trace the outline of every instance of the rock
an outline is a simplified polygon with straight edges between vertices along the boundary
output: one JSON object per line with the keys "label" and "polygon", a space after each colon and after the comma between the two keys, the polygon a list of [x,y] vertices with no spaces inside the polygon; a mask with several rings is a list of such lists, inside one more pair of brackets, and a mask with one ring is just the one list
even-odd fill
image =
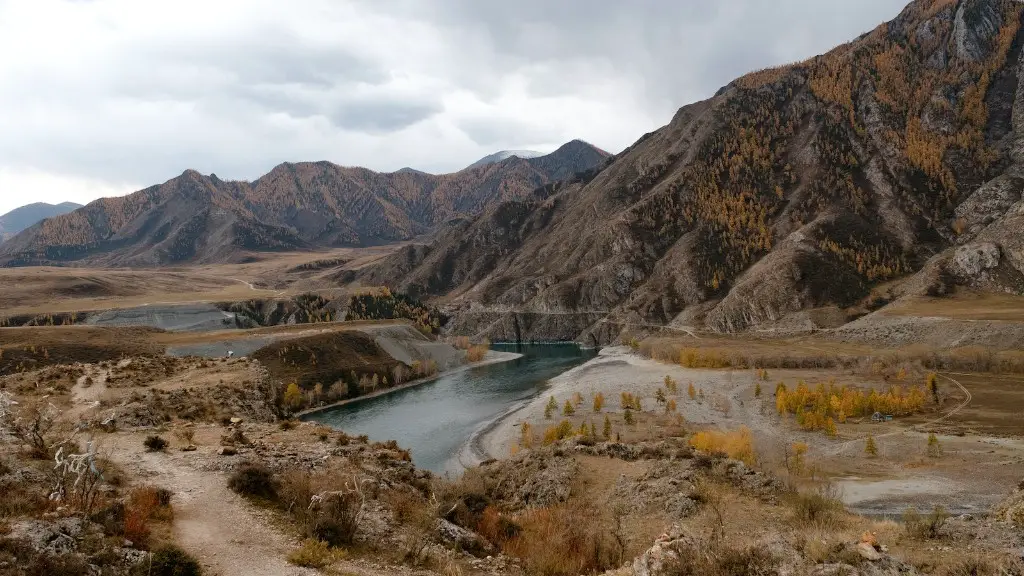
{"label": "rock", "polygon": [[197,446],[193,445],[189,445],[184,447],[183,448],[182,446],[181,451],[186,452],[192,452],[197,450]]}
{"label": "rock", "polygon": [[64,517],[53,521],[27,520],[10,525],[9,538],[27,540],[35,549],[57,555],[69,554],[76,550],[78,541],[83,537],[87,526],[84,520],[78,517]]}
{"label": "rock", "polygon": [[992,242],[979,242],[957,248],[950,262],[950,272],[964,278],[974,279],[984,271],[998,266],[1001,258],[1001,251],[998,245]]}
{"label": "rock", "polygon": [[234,447],[228,446],[224,446],[218,449],[218,454],[222,456],[230,456],[237,455],[238,451]]}
{"label": "rock", "polygon": [[674,526],[669,532],[658,538],[652,547],[634,560],[632,568],[634,576],[669,576],[675,563],[686,553],[693,549],[695,542],[691,537],[683,533],[680,527]]}
{"label": "rock", "polygon": [[862,542],[857,545],[856,550],[860,556],[870,561],[875,562],[882,559],[882,555],[868,542]]}
{"label": "rock", "polygon": [[230,423],[234,425],[236,425],[242,422],[244,420],[240,417],[234,417],[230,418]]}
{"label": "rock", "polygon": [[485,556],[495,552],[492,546],[476,533],[461,527],[445,519],[438,519],[436,527],[439,537],[444,541],[454,545],[460,549],[476,556]]}

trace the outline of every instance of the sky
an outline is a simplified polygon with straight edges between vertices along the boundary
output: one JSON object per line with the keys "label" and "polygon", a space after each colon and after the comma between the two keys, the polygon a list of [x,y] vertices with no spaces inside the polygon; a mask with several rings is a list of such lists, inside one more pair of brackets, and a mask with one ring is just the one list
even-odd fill
{"label": "sky", "polygon": [[407,166],[435,173],[457,171],[483,156],[504,149],[552,150],[577,137],[615,154],[668,121],[680,106],[709,97],[731,80],[751,70],[805,59],[853,38],[896,16],[905,3],[895,0],[506,0],[0,0],[0,214],[30,202],[86,201],[126,193],[173,178],[189,168],[225,179],[255,179],[283,161],[325,161],[389,172]]}

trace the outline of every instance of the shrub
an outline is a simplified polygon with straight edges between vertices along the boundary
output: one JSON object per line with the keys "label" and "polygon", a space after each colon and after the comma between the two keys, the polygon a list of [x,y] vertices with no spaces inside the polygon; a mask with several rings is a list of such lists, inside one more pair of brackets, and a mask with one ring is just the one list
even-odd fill
{"label": "shrub", "polygon": [[876,457],[878,454],[878,449],[875,441],[873,436],[869,435],[866,440],[865,445],[865,452],[868,456],[872,457]]}
{"label": "shrub", "polygon": [[675,576],[766,576],[778,573],[779,560],[763,547],[754,547],[743,549],[727,547],[709,546],[704,549],[680,553],[677,558],[670,560],[665,573]]}
{"label": "shrub", "polygon": [[502,546],[505,553],[520,558],[530,573],[551,576],[571,576],[601,572],[622,565],[624,552],[614,529],[614,524],[595,507],[580,503],[572,505],[568,504],[530,510],[517,517],[517,528],[506,528],[517,533]]}
{"label": "shrub", "polygon": [[483,360],[489,350],[488,346],[480,345],[476,345],[470,347],[467,351],[467,361],[472,362],[478,362]]}
{"label": "shrub", "polygon": [[756,457],[753,446],[751,431],[746,427],[741,427],[738,431],[722,432],[713,430],[698,432],[690,438],[690,445],[697,450],[708,453],[722,452],[731,457],[750,465],[754,464]]}
{"label": "shrub", "polygon": [[293,419],[287,419],[281,421],[279,425],[280,430],[284,431],[288,431],[293,429],[297,427],[297,421]]}
{"label": "shrub", "polygon": [[278,483],[269,469],[261,464],[247,463],[237,469],[231,476],[229,480],[229,488],[241,495],[272,500],[277,497]]}
{"label": "shrub", "polygon": [[358,494],[350,492],[338,492],[327,495],[315,508],[311,519],[310,532],[311,536],[332,546],[340,546],[352,544],[358,528],[362,513],[362,499]]}
{"label": "shrub", "polygon": [[558,426],[553,426],[546,429],[544,435],[543,442],[546,446],[573,436],[575,431],[571,423],[567,420],[562,420]]}
{"label": "shrub", "polygon": [[145,438],[143,443],[148,452],[157,452],[165,450],[168,444],[168,441],[158,435],[150,435]]}
{"label": "shrub", "polygon": [[839,497],[838,491],[832,484],[828,484],[808,492],[799,492],[794,495],[792,503],[796,519],[802,523],[812,524],[821,527],[831,526],[837,521],[840,515],[845,509]]}
{"label": "shrub", "polygon": [[170,507],[170,491],[149,487],[139,487],[131,492],[125,502],[123,526],[124,530],[124,537],[144,549],[151,533],[150,524],[151,520],[161,520],[170,521],[172,513]]}
{"label": "shrub", "polygon": [[309,568],[320,569],[324,568],[344,558],[345,554],[342,550],[333,549],[325,542],[311,538],[304,541],[301,546],[290,553],[288,557],[288,561],[297,566]]}
{"label": "shrub", "polygon": [[558,406],[554,396],[551,396],[548,402],[545,407],[544,415],[546,419],[550,419]]}
{"label": "shrub", "polygon": [[154,551],[152,555],[148,575],[153,576],[201,576],[202,572],[199,562],[179,547],[172,545],[165,545]]}
{"label": "shrub", "polygon": [[949,517],[948,512],[941,506],[936,506],[928,516],[921,516],[919,512],[914,508],[910,508],[905,511],[903,515],[904,525],[908,534],[914,537],[922,539],[935,539],[940,537],[942,528]]}
{"label": "shrub", "polygon": [[942,454],[942,447],[935,433],[931,432],[928,436],[927,445],[927,455],[932,458],[939,458]]}

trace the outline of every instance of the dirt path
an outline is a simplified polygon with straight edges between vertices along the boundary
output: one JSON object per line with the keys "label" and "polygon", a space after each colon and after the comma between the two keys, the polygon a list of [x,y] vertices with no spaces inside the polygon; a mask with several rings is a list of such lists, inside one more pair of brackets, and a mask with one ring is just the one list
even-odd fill
{"label": "dirt path", "polygon": [[66,417],[75,422],[91,410],[97,408],[103,395],[107,390],[107,381],[110,375],[110,370],[90,369],[85,374],[78,378],[71,391],[73,405],[66,413]]}
{"label": "dirt path", "polygon": [[178,544],[198,558],[208,573],[221,576],[245,575],[258,576],[293,576],[318,574],[312,570],[297,567],[287,563],[286,556],[298,542],[272,526],[265,514],[228,489],[226,477],[221,472],[200,470],[195,467],[204,457],[202,453],[147,453],[142,450],[142,436],[125,434],[112,437],[111,459],[143,481],[172,490],[175,516],[173,535]]}

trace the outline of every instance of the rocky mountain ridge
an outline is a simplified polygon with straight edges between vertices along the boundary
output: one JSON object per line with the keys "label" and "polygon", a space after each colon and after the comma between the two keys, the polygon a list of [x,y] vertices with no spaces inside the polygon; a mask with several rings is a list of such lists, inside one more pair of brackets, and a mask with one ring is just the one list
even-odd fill
{"label": "rocky mountain ridge", "polygon": [[190,170],[169,181],[120,198],[101,199],[71,213],[37,224],[0,247],[0,265],[62,264],[136,266],[237,261],[254,252],[368,245],[407,240],[428,232],[453,218],[472,217],[493,204],[530,195],[535,189],[602,164],[609,154],[579,140],[567,143],[551,154],[529,159],[514,157],[495,163],[450,174],[434,175],[413,171],[378,173],[367,169],[345,167],[326,162],[281,164],[254,182],[227,181]]}
{"label": "rocky mountain ridge", "polygon": [[995,290],[1024,291],[1024,246],[1019,233],[1024,215],[1024,94],[1020,3],[1004,0],[916,0],[896,18],[856,40],[805,62],[752,73],[729,84],[710,99],[682,107],[667,126],[644,136],[598,172],[550,187],[545,195],[499,205],[475,220],[459,223],[430,246],[408,246],[377,267],[350,277],[366,283],[391,282],[396,289],[418,296],[443,296],[457,316],[454,331],[502,340],[576,339],[590,343],[606,343],[631,326],[666,325],[724,332],[770,328],[820,306],[849,307],[865,299],[875,287],[888,282],[889,290],[878,303],[909,293],[942,293],[954,284],[983,284]]}

